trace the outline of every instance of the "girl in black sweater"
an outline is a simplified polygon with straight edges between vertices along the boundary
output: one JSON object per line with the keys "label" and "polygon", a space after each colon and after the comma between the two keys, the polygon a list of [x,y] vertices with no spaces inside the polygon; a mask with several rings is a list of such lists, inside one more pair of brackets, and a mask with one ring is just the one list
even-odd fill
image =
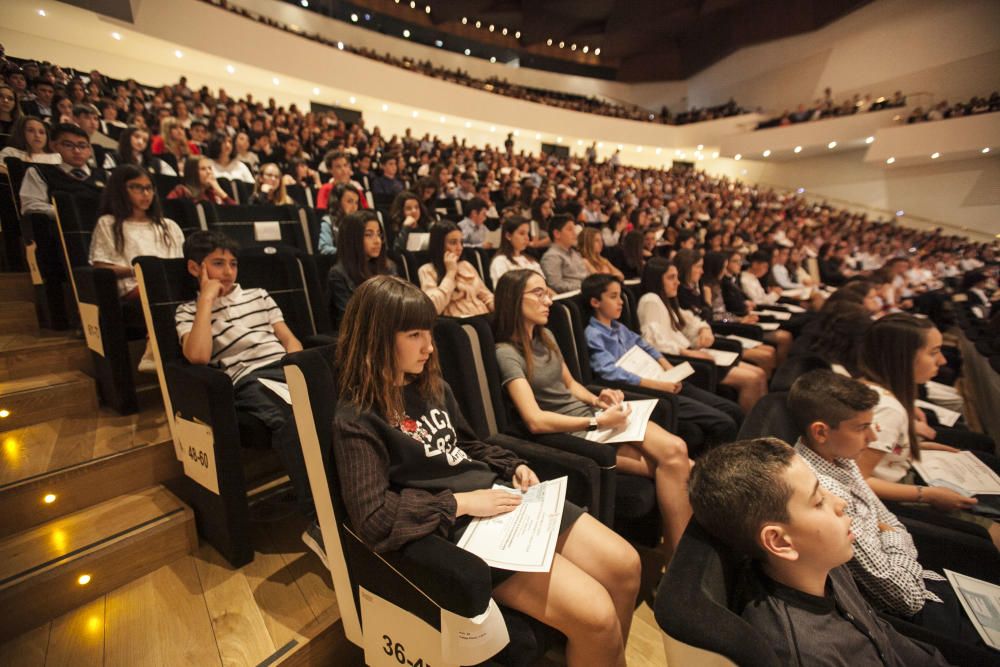
{"label": "girl in black sweater", "polygon": [[[450,390],[440,376],[431,331],[437,312],[428,297],[415,286],[393,277],[377,276],[360,285],[347,306],[337,348],[341,402],[333,424],[337,469],[352,527],[376,552],[392,551],[415,539],[435,533],[456,541],[472,517],[489,517],[511,511],[520,503],[520,494],[491,488],[496,480],[525,491],[539,480],[524,462],[505,449],[479,442],[465,421]],[[567,501],[551,570],[539,573],[492,570],[496,601],[532,616],[567,635],[567,665],[625,665],[624,652],[639,584],[640,564],[636,551],[623,539]]]}

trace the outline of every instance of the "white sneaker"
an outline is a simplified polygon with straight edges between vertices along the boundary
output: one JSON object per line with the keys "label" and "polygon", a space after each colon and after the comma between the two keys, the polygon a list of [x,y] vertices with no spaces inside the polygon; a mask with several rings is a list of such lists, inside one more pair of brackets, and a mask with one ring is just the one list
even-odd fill
{"label": "white sneaker", "polygon": [[316,554],[327,569],[329,568],[321,531],[318,522],[313,521],[302,534],[301,538],[305,545]]}
{"label": "white sneaker", "polygon": [[151,345],[148,341],[143,355],[138,365],[138,371],[144,373],[156,373],[156,366]]}

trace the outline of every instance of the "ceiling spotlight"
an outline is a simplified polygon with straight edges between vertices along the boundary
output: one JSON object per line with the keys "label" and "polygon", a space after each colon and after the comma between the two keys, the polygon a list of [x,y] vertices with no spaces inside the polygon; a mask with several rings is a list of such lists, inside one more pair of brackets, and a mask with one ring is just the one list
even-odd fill
{"label": "ceiling spotlight", "polygon": [[438,39],[439,40],[435,40],[435,46],[439,47],[439,48],[443,47],[443,43],[444,44],[442,40]]}
{"label": "ceiling spotlight", "polygon": [[280,83],[280,82],[279,78],[275,77],[272,78],[272,83],[275,85],[279,85]]}
{"label": "ceiling spotlight", "polygon": [[769,149],[765,149],[762,154],[763,157],[769,157],[771,154],[771,150]]}
{"label": "ceiling spotlight", "polygon": [[565,43],[564,41],[560,41],[558,45],[560,49],[564,48],[565,47]]}
{"label": "ceiling spotlight", "polygon": [[[382,104],[381,108],[383,112],[387,112],[389,109],[389,105],[387,104]],[[352,100],[353,102],[353,97]]]}
{"label": "ceiling spotlight", "polygon": [[718,151],[714,151],[712,154],[713,159],[717,159],[719,157],[719,153]]}
{"label": "ceiling spotlight", "polygon": [[445,123],[446,121],[446,117],[442,115],[442,116],[439,117],[439,122],[441,123]]}
{"label": "ceiling spotlight", "polygon": [[37,12],[40,17],[46,17],[47,15],[46,11],[43,9],[39,9],[38,12]]}
{"label": "ceiling spotlight", "polygon": [[337,46],[337,47],[339,50],[343,50],[344,48],[344,44],[342,41],[338,41]]}
{"label": "ceiling spotlight", "polygon": [[521,33],[520,31],[516,31],[515,33],[515,37],[516,39],[520,39],[521,35]]}
{"label": "ceiling spotlight", "polygon": [[575,43],[571,45],[571,50],[574,51],[577,49],[577,45]]}
{"label": "ceiling spotlight", "polygon": [[414,118],[416,118],[419,116],[419,112],[415,110],[411,112],[411,116]]}
{"label": "ceiling spotlight", "polygon": [[514,129],[513,134],[515,137],[519,137],[520,135],[520,134],[519,130],[515,130]]}
{"label": "ceiling spotlight", "polygon": [[495,28],[494,24],[490,24],[488,28],[489,30],[489,32],[494,32]]}
{"label": "ceiling spotlight", "polygon": [[801,152],[802,150],[802,146],[800,145],[796,146],[795,146],[793,150],[793,153],[797,154]]}
{"label": "ceiling spotlight", "polygon": [[890,157],[886,160],[886,164],[890,165],[894,163],[896,161],[894,157]]}
{"label": "ceiling spotlight", "polygon": [[464,54],[467,56],[470,56],[471,54],[471,50],[467,48],[467,49],[464,50]]}
{"label": "ceiling spotlight", "polygon": [[411,9],[415,9],[416,8],[416,4],[415,0],[411,0],[410,5]]}
{"label": "ceiling spotlight", "polygon": [[356,97],[354,96],[350,96],[349,99],[349,101],[351,104],[355,104],[356,102]]}
{"label": "ceiling spotlight", "polygon": [[940,157],[940,153],[939,152],[935,152],[930,155],[931,160],[932,159],[937,159]]}
{"label": "ceiling spotlight", "polygon": [[79,585],[83,586],[89,584],[92,578],[90,574],[83,574],[78,577],[77,581]]}
{"label": "ceiling spotlight", "polygon": [[426,7],[425,5],[425,13],[430,14],[431,12],[431,8],[428,4]]}
{"label": "ceiling spotlight", "polygon": [[357,14],[353,12],[350,16],[350,20],[355,23],[358,22],[359,18]]}
{"label": "ceiling spotlight", "polygon": [[402,35],[403,33],[404,38],[409,38],[411,34],[409,30],[408,29],[404,29]]}
{"label": "ceiling spotlight", "polygon": [[475,22],[475,26],[477,29],[481,28],[481,24],[482,25],[480,20],[478,20]]}
{"label": "ceiling spotlight", "polygon": [[835,141],[830,141],[827,145],[828,149],[833,149],[837,146],[837,142]]}
{"label": "ceiling spotlight", "polygon": [[874,142],[875,139],[874,136],[869,136],[865,139],[865,143],[868,144],[870,144]]}
{"label": "ceiling spotlight", "polygon": [[643,150],[642,146],[637,146],[636,148],[636,152],[641,153]]}
{"label": "ceiling spotlight", "polygon": [[502,35],[506,36],[508,34],[508,30],[505,26],[501,31]]}
{"label": "ceiling spotlight", "polygon": [[562,137],[557,137],[557,143],[562,143],[563,139]]}
{"label": "ceiling spotlight", "polygon": [[905,211],[901,209],[895,212],[895,214],[897,217],[901,217],[905,215]]}
{"label": "ceiling spotlight", "polygon": [[112,32],[111,35],[112,38],[118,41],[120,41],[122,38],[121,34],[117,32]]}
{"label": "ceiling spotlight", "polygon": [[586,54],[587,52],[588,54],[589,46],[585,45],[584,45],[582,48],[582,52]]}
{"label": "ceiling spotlight", "polygon": [[178,58],[183,58],[183,52],[179,50],[175,50],[174,53],[175,57]]}
{"label": "ceiling spotlight", "polygon": [[496,57],[492,56],[490,58],[490,62],[492,63],[496,63]]}
{"label": "ceiling spotlight", "polygon": [[491,126],[489,129],[490,132],[492,133],[496,132],[496,128],[495,126]]}
{"label": "ceiling spotlight", "polygon": [[303,8],[308,8],[309,6],[309,1],[307,0],[300,0],[300,3]]}
{"label": "ceiling spotlight", "polygon": [[468,21],[467,17],[463,17],[461,21],[463,25],[467,24],[468,22]]}
{"label": "ceiling spotlight", "polygon": [[235,72],[235,67],[230,64],[226,66],[226,71],[230,74],[236,73]]}
{"label": "ceiling spotlight", "polygon": [[984,147],[981,151],[982,154],[986,154],[990,152],[990,148],[988,147]]}
{"label": "ceiling spotlight", "polygon": [[797,194],[801,194],[805,193],[805,189],[801,187],[800,187],[796,190]]}
{"label": "ceiling spotlight", "polygon": [[698,144],[696,148],[699,151],[703,150],[704,147],[703,144]]}
{"label": "ceiling spotlight", "polygon": [[318,87],[314,87],[312,90],[313,95],[318,95],[320,94],[320,90]]}
{"label": "ceiling spotlight", "polygon": [[738,161],[742,159],[742,155],[738,153],[734,155],[734,160],[736,160]]}
{"label": "ceiling spotlight", "polygon": [[43,498],[43,502],[46,504],[50,504],[54,502],[57,498],[56,494],[48,493]]}
{"label": "ceiling spotlight", "polygon": [[599,47],[594,49],[594,55],[599,56],[601,52],[601,50]]}
{"label": "ceiling spotlight", "polygon": [[539,140],[543,137],[542,136],[540,133],[536,133],[535,135],[535,139],[538,140]]}
{"label": "ceiling spotlight", "polygon": [[472,127],[472,123],[470,121],[466,121],[464,125],[466,128],[470,128]]}

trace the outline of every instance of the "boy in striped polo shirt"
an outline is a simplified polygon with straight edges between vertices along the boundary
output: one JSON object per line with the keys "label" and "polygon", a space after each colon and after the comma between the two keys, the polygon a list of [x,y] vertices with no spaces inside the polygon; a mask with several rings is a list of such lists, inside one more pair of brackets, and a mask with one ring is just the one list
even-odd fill
{"label": "boy in striped polo shirt", "polygon": [[285,383],[282,361],[285,354],[302,350],[302,345],[285,323],[280,309],[264,288],[242,288],[237,282],[239,244],[223,234],[213,231],[198,231],[187,237],[183,249],[189,273],[200,281],[197,299],[178,305],[175,316],[176,328],[185,358],[192,364],[212,366],[225,372],[234,384],[235,409],[260,419],[271,431],[272,445],[277,451],[294,486],[301,511],[310,518],[315,514],[303,457],[290,405],[262,384],[260,378]]}

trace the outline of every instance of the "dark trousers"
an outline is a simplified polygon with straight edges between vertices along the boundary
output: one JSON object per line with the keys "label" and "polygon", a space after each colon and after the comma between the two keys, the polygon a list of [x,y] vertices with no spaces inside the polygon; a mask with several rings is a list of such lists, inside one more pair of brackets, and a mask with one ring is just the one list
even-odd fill
{"label": "dark trousers", "polygon": [[235,410],[260,419],[271,433],[271,445],[277,452],[291,480],[300,510],[307,517],[316,516],[301,446],[298,436],[291,406],[259,381],[260,377],[284,383],[285,379],[282,362],[278,361],[254,370],[241,378],[234,386]]}
{"label": "dark trousers", "polygon": [[[971,622],[949,582],[925,580],[926,588],[942,599],[942,603],[927,601],[922,610],[908,620],[930,632],[941,637],[947,642],[955,642],[959,647],[951,646],[949,653],[961,653],[962,665],[994,665],[1000,663],[1000,653],[986,646],[975,627]],[[938,643],[931,639],[927,639],[932,643]]]}
{"label": "dark trousers", "polygon": [[731,401],[696,386],[690,382],[684,382],[678,397],[678,434],[689,446],[689,453],[693,458],[711,446],[735,440],[743,415],[738,405]]}

